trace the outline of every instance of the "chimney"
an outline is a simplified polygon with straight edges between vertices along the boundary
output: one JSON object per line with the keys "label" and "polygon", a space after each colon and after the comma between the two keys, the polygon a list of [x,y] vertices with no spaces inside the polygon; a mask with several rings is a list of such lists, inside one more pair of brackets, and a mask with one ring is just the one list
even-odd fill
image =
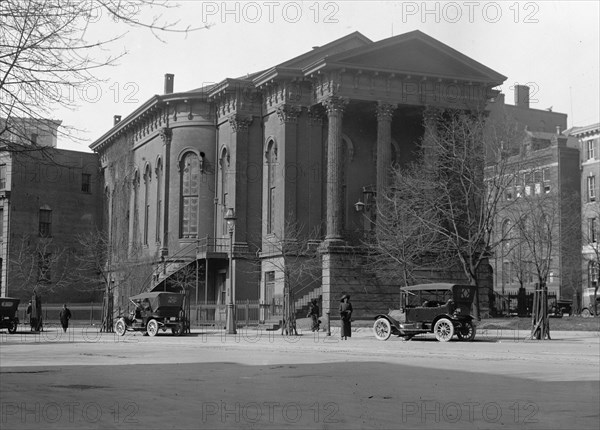
{"label": "chimney", "polygon": [[165,74],[164,77],[164,94],[171,94],[173,93],[174,83],[174,74]]}
{"label": "chimney", "polygon": [[117,125],[121,120],[121,115],[114,115],[113,117],[114,123],[113,121],[113,125]]}
{"label": "chimney", "polygon": [[556,127],[556,134],[559,135],[561,134],[560,126],[558,124]]}
{"label": "chimney", "polygon": [[520,107],[529,108],[529,87],[525,85],[515,85],[514,94],[514,105]]}

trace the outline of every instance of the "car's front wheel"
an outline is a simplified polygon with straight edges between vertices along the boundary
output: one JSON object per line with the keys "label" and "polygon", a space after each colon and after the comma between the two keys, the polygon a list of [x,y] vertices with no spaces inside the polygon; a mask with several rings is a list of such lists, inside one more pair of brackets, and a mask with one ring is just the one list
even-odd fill
{"label": "car's front wheel", "polygon": [[385,341],[390,338],[392,331],[391,324],[387,319],[383,318],[378,318],[375,322],[373,328],[374,334],[377,339],[381,341]]}
{"label": "car's front wheel", "polygon": [[183,334],[184,330],[184,328],[183,323],[179,323],[171,328],[172,334],[176,336],[180,336]]}
{"label": "car's front wheel", "polygon": [[467,321],[462,323],[460,327],[456,331],[457,336],[460,340],[467,341],[473,341],[475,337],[476,333],[476,329],[471,321]]}
{"label": "car's front wheel", "polygon": [[434,328],[434,332],[437,340],[441,342],[446,342],[450,340],[454,334],[454,327],[452,321],[446,318],[441,318],[435,323]]}
{"label": "car's front wheel", "polygon": [[582,310],[581,315],[582,317],[587,318],[591,317],[591,312],[587,308]]}

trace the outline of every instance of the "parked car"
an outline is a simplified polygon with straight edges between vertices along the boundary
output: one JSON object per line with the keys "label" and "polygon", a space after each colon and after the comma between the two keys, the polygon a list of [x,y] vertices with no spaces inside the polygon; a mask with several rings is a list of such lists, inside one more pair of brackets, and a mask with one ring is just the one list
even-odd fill
{"label": "parked car", "polygon": [[[586,317],[590,317],[594,315],[594,294],[595,288],[584,288],[582,294],[582,299],[581,316]],[[600,312],[600,289],[596,295],[596,307]]]}
{"label": "parked car", "polygon": [[14,334],[17,330],[19,322],[17,315],[17,309],[21,299],[5,297],[0,297],[0,329],[6,328],[10,334]]}
{"label": "parked car", "polygon": [[165,331],[169,328],[173,334],[177,336],[182,335],[186,328],[185,323],[186,319],[183,310],[184,294],[167,292],[147,292],[128,298],[133,305],[133,308],[129,315],[123,315],[118,318],[115,324],[115,332],[122,337],[126,331],[140,331],[151,336],[155,336],[159,330]]}
{"label": "parked car", "polygon": [[409,339],[418,334],[434,333],[438,341],[448,342],[455,334],[459,340],[471,341],[475,338],[476,330],[471,314],[471,307],[477,290],[476,286],[445,283],[435,283],[410,286],[401,288],[401,309],[391,311],[387,314],[376,315],[373,330],[376,338],[383,341],[388,339],[392,334]]}

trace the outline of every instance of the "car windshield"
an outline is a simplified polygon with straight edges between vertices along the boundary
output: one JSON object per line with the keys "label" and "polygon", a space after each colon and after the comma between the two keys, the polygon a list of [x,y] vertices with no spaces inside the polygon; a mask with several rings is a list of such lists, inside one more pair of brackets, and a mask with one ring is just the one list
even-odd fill
{"label": "car windshield", "polygon": [[439,306],[445,304],[448,300],[452,298],[452,290],[444,289],[434,289],[430,290],[406,291],[407,297],[407,306],[410,307],[421,307],[419,306],[430,307]]}

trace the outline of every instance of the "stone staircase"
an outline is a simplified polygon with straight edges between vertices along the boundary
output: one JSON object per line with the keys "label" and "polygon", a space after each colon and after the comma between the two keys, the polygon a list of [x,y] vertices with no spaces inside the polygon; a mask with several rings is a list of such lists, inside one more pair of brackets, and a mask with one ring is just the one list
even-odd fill
{"label": "stone staircase", "polygon": [[315,298],[319,301],[319,307],[320,305],[320,299],[322,295],[322,287],[318,287],[316,288],[300,298],[296,300],[295,305],[296,314],[296,318],[306,318],[311,300]]}
{"label": "stone staircase", "polygon": [[162,283],[168,278],[180,270],[193,263],[196,260],[189,258],[184,259],[179,259],[165,262],[158,265],[153,273],[151,282],[148,291],[154,291],[155,289],[159,291],[162,289]]}

